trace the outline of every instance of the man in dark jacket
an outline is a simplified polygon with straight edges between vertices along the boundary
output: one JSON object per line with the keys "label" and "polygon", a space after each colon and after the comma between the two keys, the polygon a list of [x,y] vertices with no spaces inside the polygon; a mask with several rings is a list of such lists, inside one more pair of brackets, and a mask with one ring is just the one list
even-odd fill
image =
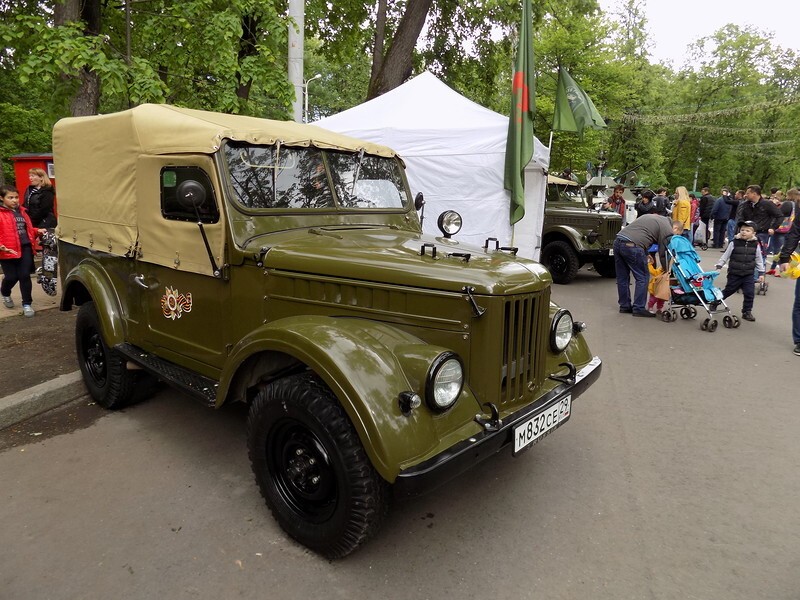
{"label": "man in dark jacket", "polygon": [[722,187],[721,196],[715,200],[710,217],[713,224],[713,239],[712,248],[722,248],[724,241],[730,209],[729,205],[725,201],[727,197],[730,193],[728,188]]}
{"label": "man in dark jacket", "polygon": [[701,189],[702,195],[699,201],[700,220],[705,224],[705,242],[707,243],[709,238],[710,226],[709,228],[712,209],[716,199],[712,194],[711,196],[709,187],[706,186]]}
{"label": "man in dark jacket", "polygon": [[667,216],[670,206],[669,198],[667,196],[667,188],[661,187],[656,190],[653,200],[655,207],[654,212],[659,215]]}
{"label": "man in dark jacket", "polygon": [[[791,228],[787,234],[779,257],[780,267],[781,271],[786,271],[792,254],[797,248],[800,241],[800,219],[795,219]],[[794,354],[800,357],[800,277],[795,282],[795,294],[792,313],[792,334],[794,345]]]}
{"label": "man in dark jacket", "polygon": [[756,234],[765,254],[770,237],[781,223],[783,219],[781,211],[775,204],[761,196],[761,187],[757,185],[751,185],[746,188],[745,200],[739,204],[737,211],[737,222],[746,221],[755,222]]}
{"label": "man in dark jacket", "polygon": [[[650,313],[646,307],[649,274],[647,257],[650,246],[657,243],[663,264],[667,264],[665,257],[666,247],[670,238],[683,233],[683,222],[677,221],[655,214],[644,214],[622,229],[617,235],[613,245],[618,293],[619,313],[631,313],[638,317],[654,317],[655,313]],[[634,295],[632,303],[630,292],[630,277],[632,273],[634,278]]]}

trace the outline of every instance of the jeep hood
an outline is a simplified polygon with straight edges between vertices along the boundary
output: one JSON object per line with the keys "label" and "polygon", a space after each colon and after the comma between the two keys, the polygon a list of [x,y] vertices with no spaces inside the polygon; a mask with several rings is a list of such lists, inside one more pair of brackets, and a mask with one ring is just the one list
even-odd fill
{"label": "jeep hood", "polygon": [[[509,295],[540,290],[549,286],[552,280],[548,271],[535,261],[514,257],[510,253],[465,245],[453,240],[423,235],[413,232],[380,227],[321,227],[272,234],[253,240],[246,250],[249,256],[257,255],[261,248],[268,249],[264,259],[265,268],[292,272],[458,292],[465,286],[474,287],[477,294]],[[455,254],[469,255],[469,260]],[[426,248],[422,256],[423,244],[430,244]]]}

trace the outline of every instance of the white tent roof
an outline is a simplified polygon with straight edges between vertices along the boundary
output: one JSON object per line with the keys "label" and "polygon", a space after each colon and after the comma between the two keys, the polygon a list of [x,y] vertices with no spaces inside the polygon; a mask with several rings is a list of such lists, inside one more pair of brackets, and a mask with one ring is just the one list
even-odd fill
{"label": "white tent roof", "polygon": [[[406,83],[370,101],[316,122],[321,127],[391,147],[404,158],[412,194],[422,191],[426,199],[425,232],[438,233],[435,223],[439,212],[448,209],[458,210],[464,219],[464,229],[456,238],[464,242],[482,245],[487,237],[497,237],[504,246],[512,243],[512,233],[509,221],[509,194],[503,187],[503,176],[508,117],[485,108],[459,94],[428,72],[424,72]],[[536,182],[531,185],[526,184],[526,219],[538,220],[537,232],[541,232],[541,216],[536,216],[543,211],[544,183]],[[527,169],[543,173],[549,163],[549,150],[535,139],[534,158]],[[532,256],[534,251],[525,252],[517,240],[521,255]],[[539,200],[528,208],[528,196]]]}

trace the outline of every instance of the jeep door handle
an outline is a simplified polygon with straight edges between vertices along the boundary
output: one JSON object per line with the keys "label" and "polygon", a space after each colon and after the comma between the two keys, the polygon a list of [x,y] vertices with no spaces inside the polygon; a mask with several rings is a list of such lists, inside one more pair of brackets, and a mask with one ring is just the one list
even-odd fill
{"label": "jeep door handle", "polygon": [[133,276],[133,281],[139,286],[149,291],[150,287],[145,281],[144,282],[145,276],[141,274]]}

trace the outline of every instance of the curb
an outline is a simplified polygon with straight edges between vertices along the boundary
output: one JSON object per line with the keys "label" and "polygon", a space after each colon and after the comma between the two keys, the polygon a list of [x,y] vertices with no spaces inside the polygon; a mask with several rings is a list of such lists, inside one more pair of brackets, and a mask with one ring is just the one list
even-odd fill
{"label": "curb", "polygon": [[87,394],[80,370],[75,372],[59,376],[54,379],[0,399],[0,430],[7,428],[29,418],[76,399]]}

